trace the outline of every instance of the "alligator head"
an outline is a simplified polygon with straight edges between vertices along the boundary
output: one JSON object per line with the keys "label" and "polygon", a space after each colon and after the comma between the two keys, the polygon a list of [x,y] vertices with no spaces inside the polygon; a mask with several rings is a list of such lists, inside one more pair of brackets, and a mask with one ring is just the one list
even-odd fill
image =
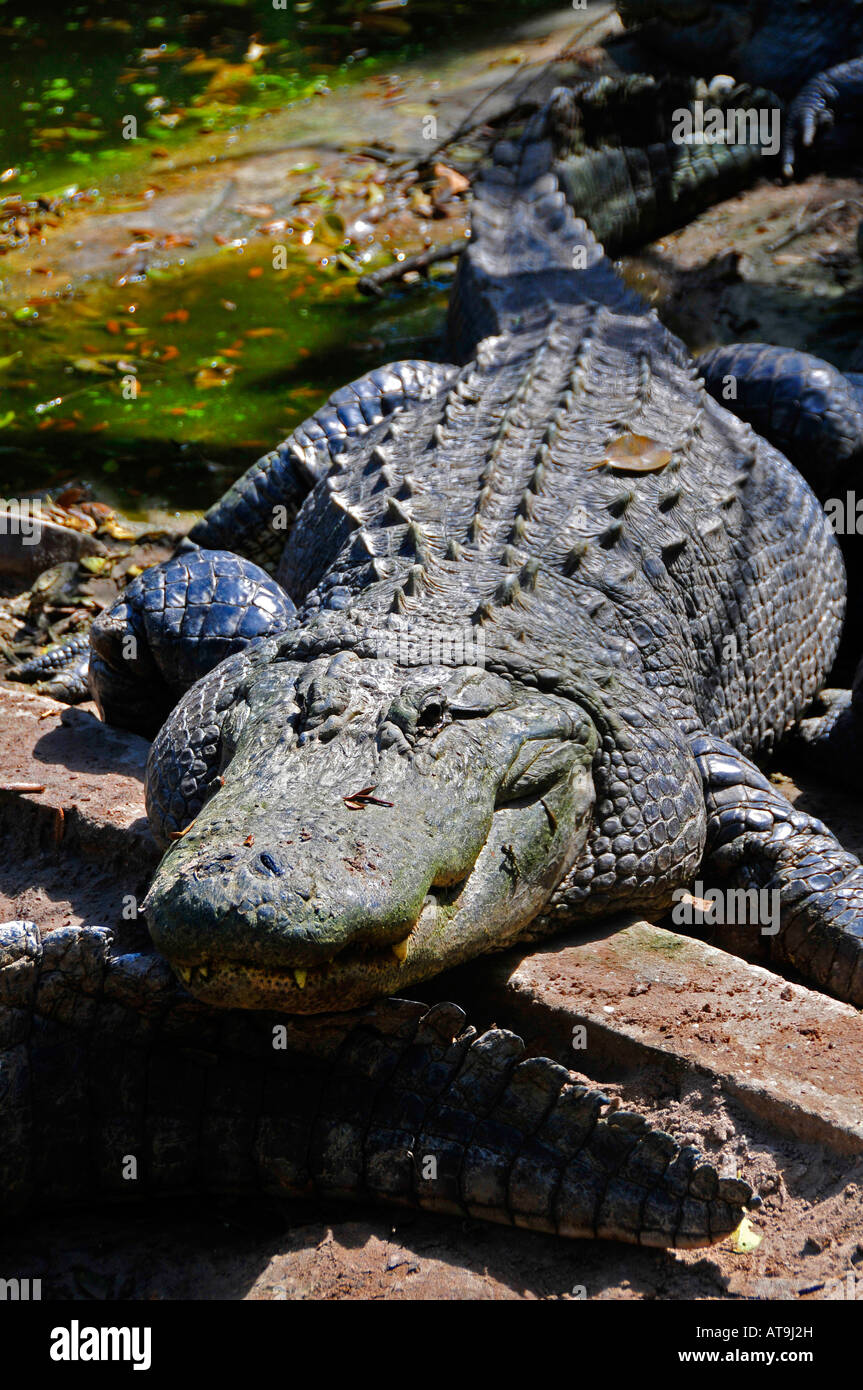
{"label": "alligator head", "polygon": [[594,793],[591,765],[597,741],[593,724],[575,703],[476,667],[406,667],[345,651],[303,662],[290,658],[298,639],[291,638],[247,686],[223,724],[219,786],[188,830],[166,853],[144,906],[154,942],[197,996],[211,1003],[306,1013],[347,1009],[404,987],[487,951],[508,945],[524,933],[585,845]]}

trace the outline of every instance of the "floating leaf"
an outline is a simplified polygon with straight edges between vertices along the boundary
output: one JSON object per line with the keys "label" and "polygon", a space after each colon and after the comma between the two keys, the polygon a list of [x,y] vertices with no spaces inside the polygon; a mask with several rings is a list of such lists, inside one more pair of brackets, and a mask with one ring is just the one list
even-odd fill
{"label": "floating leaf", "polygon": [[106,375],[109,376],[113,375],[113,368],[94,358],[81,357],[73,360],[71,364],[75,371],[84,374]]}
{"label": "floating leaf", "polygon": [[337,213],[327,212],[315,224],[313,230],[314,240],[332,247],[340,247],[345,239],[345,225],[343,219]]}
{"label": "floating leaf", "polygon": [[13,422],[15,418],[15,410],[11,410],[0,416],[0,429],[5,428]]}
{"label": "floating leaf", "polygon": [[194,381],[197,388],[202,389],[227,386],[235,369],[232,365],[218,360],[214,360],[203,366],[196,374]]}

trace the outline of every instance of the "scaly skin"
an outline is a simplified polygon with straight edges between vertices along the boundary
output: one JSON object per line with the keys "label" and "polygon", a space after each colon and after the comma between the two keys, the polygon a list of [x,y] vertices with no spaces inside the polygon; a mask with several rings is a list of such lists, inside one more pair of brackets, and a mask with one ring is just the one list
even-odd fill
{"label": "scaly skin", "polygon": [[[331,465],[300,513],[279,573],[299,610],[293,628],[227,660],[186,695],[153,744],[148,781],[150,824],[168,849],[145,905],[152,937],[195,993],[210,1003],[314,1012],[353,1007],[482,953],[623,907],[659,913],[708,857],[705,784],[693,743],[706,736],[727,740],[743,755],[772,746],[810,701],[835,653],[843,606],[842,563],[814,496],[782,457],[707,397],[683,348],[618,280],[585,226],[574,220],[549,171],[570,98],[562,95],[518,146],[505,143],[477,201],[474,241],[462,263],[453,311],[464,344],[483,337],[476,357],[431,399],[371,429]],[[788,926],[799,917],[801,893],[812,895],[811,928],[826,960],[811,976],[826,985],[834,978],[831,952],[861,958],[861,893],[857,869],[813,821],[794,843],[808,870],[780,849],[787,831],[777,815],[755,872],[788,889]],[[426,653],[412,666],[392,659],[405,624],[409,639],[465,634],[483,661],[447,670]],[[849,998],[863,1001],[863,968],[839,972]],[[820,954],[775,941],[776,956],[808,963]],[[818,864],[836,901],[819,898]]]}
{"label": "scaly skin", "polygon": [[804,475],[822,502],[840,488],[853,486],[863,454],[863,396],[859,387],[826,361],[806,353],[760,343],[745,343],[720,346],[697,359],[708,390],[784,453]]}
{"label": "scaly skin", "polygon": [[8,680],[32,683],[39,692],[68,704],[78,704],[91,698],[88,680],[90,657],[90,632],[84,632],[11,669],[8,673]]}
{"label": "scaly skin", "polygon": [[[849,592],[853,597],[863,592],[863,573],[854,513],[848,527],[847,498],[851,496],[853,510],[863,452],[863,392],[859,383],[823,360],[806,353],[756,342],[721,346],[697,359],[708,390],[785,454],[809,482],[836,528],[847,570]],[[842,723],[842,730],[849,734],[844,753],[833,727],[837,713],[835,705],[821,727],[821,767],[859,785],[861,737],[850,731],[850,712]],[[837,661],[840,680],[849,678],[858,662],[863,644],[863,610],[852,598],[844,626],[842,645]],[[812,742],[816,727],[809,721],[805,734],[807,744]]]}
{"label": "scaly skin", "polygon": [[576,1082],[565,1068],[545,1058],[526,1058],[521,1040],[496,1027],[478,1036],[455,1005],[390,1000],[347,1018],[301,1020],[207,1009],[181,990],[160,956],[111,954],[109,933],[99,929],[61,929],[41,939],[32,923],[0,926],[0,1219],[16,1219],[36,1200],[43,1211],[71,1203],[124,1200],[191,1191],[358,1198],[407,1205],[572,1237],[608,1237],[636,1244],[684,1248],[718,1242],[736,1227],[753,1192],[745,1182],[722,1177],[693,1148],[684,1148],[633,1112],[606,1112],[607,1097]]}
{"label": "scaly skin", "polygon": [[[168,849],[144,905],[154,942],[200,1002],[177,990],[160,955],[112,956],[102,933],[75,932],[41,943],[23,926],[4,928],[0,1037],[5,1042],[3,1160],[11,1206],[119,1188],[122,1155],[139,1155],[151,1187],[260,1187],[413,1200],[551,1230],[666,1244],[706,1244],[733,1229],[750,1194],[629,1118],[618,1124],[549,1061],[523,1061],[510,1034],[461,1038],[462,1015],[389,1001],[368,1021],[336,1016],[468,958],[626,906],[659,913],[699,871],[779,890],[783,906],[775,953],[843,996],[863,1003],[863,871],[818,822],[791,810],[746,759],[784,733],[815,692],[836,651],[844,598],[841,558],[812,493],[787,461],[706,394],[684,349],[619,281],[585,226],[574,219],[554,178],[555,134],[572,122],[572,98],[561,92],[516,145],[504,145],[476,200],[475,237],[462,264],[452,314],[466,366],[418,370],[427,395],[367,429],[334,458],[301,507],[278,573],[297,614],[220,663],[185,695],[152,744],[147,791],[151,826]],[[470,643],[459,657],[397,649],[430,638]],[[423,1190],[414,1167],[424,1151],[438,1160],[438,1190]],[[287,1011],[285,1058],[273,1046],[273,1006]],[[121,631],[102,653],[106,671],[123,659]]]}
{"label": "scaly skin", "polygon": [[691,66],[709,77],[721,68],[743,81],[761,84],[792,100],[787,113],[782,149],[783,170],[790,176],[800,149],[812,145],[818,132],[848,117],[859,120],[863,107],[863,11],[854,0],[733,0],[621,0],[617,8],[625,25],[637,26],[644,41],[674,60]]}
{"label": "scaly skin", "polygon": [[[557,132],[561,148],[553,167],[570,206],[584,219],[607,253],[615,256],[686,224],[709,206],[742,190],[760,176],[770,176],[778,166],[767,147],[754,138],[762,108],[776,104],[774,95],[764,89],[718,83],[709,87],[701,80],[671,81],[638,74],[621,78],[604,77],[577,91],[579,122],[574,130]],[[728,140],[688,143],[679,139],[679,114],[699,100],[711,107],[735,111],[734,134]],[[607,125],[607,112],[613,112],[613,125]]]}

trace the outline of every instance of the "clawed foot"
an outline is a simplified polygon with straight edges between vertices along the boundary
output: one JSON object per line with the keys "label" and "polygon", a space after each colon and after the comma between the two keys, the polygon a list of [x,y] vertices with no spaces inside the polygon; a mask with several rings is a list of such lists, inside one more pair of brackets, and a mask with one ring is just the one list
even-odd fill
{"label": "clawed foot", "polygon": [[811,147],[817,138],[846,118],[859,119],[863,104],[863,59],[856,58],[819,74],[806,83],[789,107],[785,119],[785,128],[782,146],[783,173],[787,179],[793,174],[796,156],[803,150]]}
{"label": "clawed foot", "polygon": [[796,156],[801,149],[811,148],[817,136],[832,127],[835,123],[839,94],[828,73],[822,73],[808,82],[793,101],[786,115],[782,151],[782,174],[787,180],[793,176]]}

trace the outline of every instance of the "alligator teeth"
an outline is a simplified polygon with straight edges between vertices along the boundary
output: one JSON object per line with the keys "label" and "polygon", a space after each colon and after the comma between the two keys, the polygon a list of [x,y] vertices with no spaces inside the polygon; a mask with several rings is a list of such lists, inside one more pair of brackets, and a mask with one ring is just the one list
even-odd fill
{"label": "alligator teeth", "polygon": [[401,941],[391,945],[391,950],[396,959],[402,964],[406,959],[408,952],[408,944],[409,938],[406,938]]}
{"label": "alligator teeth", "polygon": [[307,978],[307,972],[305,969],[295,968],[293,972],[296,983],[299,988],[303,989],[305,986]]}

